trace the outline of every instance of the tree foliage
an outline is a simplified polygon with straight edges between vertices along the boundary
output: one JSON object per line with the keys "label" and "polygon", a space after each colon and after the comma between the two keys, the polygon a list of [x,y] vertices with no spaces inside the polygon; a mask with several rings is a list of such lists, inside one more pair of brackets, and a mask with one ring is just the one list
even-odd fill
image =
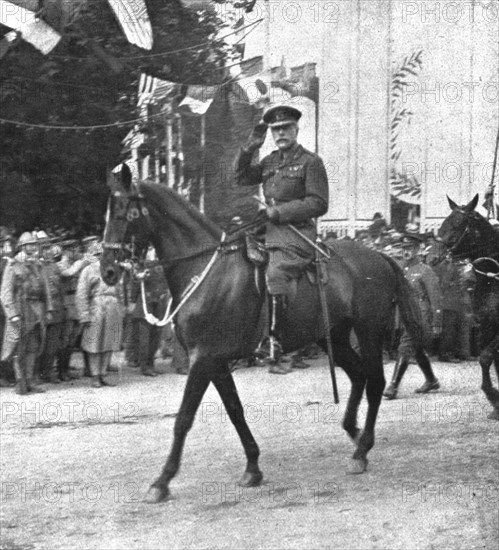
{"label": "tree foliage", "polygon": [[[100,0],[87,0],[77,18],[62,30],[63,39],[49,55],[44,56],[27,43],[19,39],[0,62],[0,118],[42,127],[3,124],[0,139],[1,181],[0,225],[12,225],[19,231],[38,225],[71,227],[77,224],[79,231],[88,231],[95,224],[101,222],[107,194],[105,183],[105,170],[120,161],[121,142],[132,126],[115,126],[84,131],[47,129],[41,126],[99,126],[135,119],[138,81],[141,71],[163,79],[190,84],[214,84],[222,81],[224,64],[228,51],[227,45],[215,36],[223,24],[214,10],[196,11],[185,7],[179,0],[146,0],[154,37],[153,50],[142,50],[128,43],[108,5]],[[21,216],[18,207],[19,203],[26,205]]]}

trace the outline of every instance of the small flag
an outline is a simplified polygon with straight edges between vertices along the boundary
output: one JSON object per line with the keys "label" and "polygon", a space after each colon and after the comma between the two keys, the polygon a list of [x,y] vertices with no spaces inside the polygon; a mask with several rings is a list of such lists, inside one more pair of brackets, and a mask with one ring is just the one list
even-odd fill
{"label": "small flag", "polygon": [[37,17],[35,12],[26,9],[13,3],[4,0],[0,0],[0,23],[20,33],[23,39],[31,44],[45,55],[51,52],[61,39],[61,35],[45,22]]}

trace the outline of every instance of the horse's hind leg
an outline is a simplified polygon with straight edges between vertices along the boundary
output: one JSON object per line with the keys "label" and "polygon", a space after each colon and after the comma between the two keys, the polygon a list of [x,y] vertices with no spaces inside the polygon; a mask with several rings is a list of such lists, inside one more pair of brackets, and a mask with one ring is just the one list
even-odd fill
{"label": "horse's hind leg", "polygon": [[356,445],[359,436],[360,430],[357,425],[357,420],[358,408],[362,398],[365,386],[366,380],[362,367],[362,362],[358,354],[352,349],[347,330],[347,333],[340,341],[336,332],[333,344],[334,361],[345,371],[351,382],[351,389],[343,420],[343,427]]}
{"label": "horse's hind leg", "polygon": [[259,450],[258,446],[249,428],[244,416],[244,411],[234,381],[232,374],[228,368],[218,369],[212,380],[218,391],[230,419],[236,429],[244,448],[247,459],[247,464],[246,469],[239,483],[242,487],[258,486],[262,481],[263,475],[258,466]]}
{"label": "horse's hind leg", "polygon": [[207,370],[205,365],[198,363],[194,363],[191,368],[187,380],[181,405],[175,421],[174,430],[174,440],[166,463],[160,476],[155,480],[145,498],[145,502],[152,503],[156,503],[167,499],[169,495],[169,482],[176,474],[180,466],[180,461],[185,440],[188,432],[192,426],[196,412],[210,381],[210,374]]}
{"label": "horse's hind leg", "polygon": [[383,339],[381,334],[364,334],[362,333],[358,334],[362,360],[366,377],[366,394],[368,402],[368,407],[364,429],[357,441],[357,447],[353,455],[350,473],[356,474],[365,472],[368,463],[367,454],[374,445],[375,439],[375,426],[378,412],[385,384],[385,380],[383,371],[382,350]]}

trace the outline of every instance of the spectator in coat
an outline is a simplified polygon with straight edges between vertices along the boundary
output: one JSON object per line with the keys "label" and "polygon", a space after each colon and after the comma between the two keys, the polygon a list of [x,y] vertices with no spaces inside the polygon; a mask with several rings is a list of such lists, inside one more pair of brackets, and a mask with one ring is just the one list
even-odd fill
{"label": "spectator in coat", "polygon": [[76,302],[83,333],[81,343],[82,350],[88,353],[89,363],[92,379],[92,387],[113,386],[105,377],[111,362],[112,353],[121,350],[124,310],[124,298],[122,284],[108,286],[101,277],[99,259],[102,253],[102,243],[95,243],[88,249],[88,254],[93,256],[94,260],[82,270],[78,283],[76,297]]}

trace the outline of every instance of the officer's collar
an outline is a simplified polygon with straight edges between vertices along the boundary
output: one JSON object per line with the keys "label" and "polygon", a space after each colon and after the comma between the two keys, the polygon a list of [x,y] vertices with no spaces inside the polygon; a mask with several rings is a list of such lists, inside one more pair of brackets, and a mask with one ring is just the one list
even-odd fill
{"label": "officer's collar", "polygon": [[285,151],[278,150],[279,159],[283,162],[288,162],[286,161],[294,160],[301,152],[302,146],[297,142],[295,142],[290,148]]}

